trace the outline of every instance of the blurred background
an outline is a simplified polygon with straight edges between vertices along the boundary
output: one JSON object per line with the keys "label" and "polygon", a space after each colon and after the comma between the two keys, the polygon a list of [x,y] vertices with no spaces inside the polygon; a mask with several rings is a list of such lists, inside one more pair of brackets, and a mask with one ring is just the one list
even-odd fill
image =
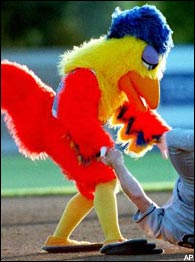
{"label": "blurred background", "polygon": [[[161,81],[161,102],[158,111],[165,120],[173,127],[177,127],[194,128],[194,1],[87,1],[1,1],[1,60],[6,59],[27,65],[31,69],[46,83],[56,90],[60,79],[57,70],[57,66],[60,56],[64,51],[91,39],[99,37],[106,34],[111,22],[111,14],[118,5],[122,10],[146,4],[151,4],[156,6],[164,15],[173,32],[173,38],[175,46],[171,51],[168,58],[166,70],[163,78]],[[13,183],[8,179],[9,167],[12,174],[14,166],[10,167],[10,156],[13,161],[15,155],[19,157],[17,148],[7,131],[1,116],[1,137],[2,175],[4,188],[13,188]]]}
{"label": "blurred background", "polygon": [[68,46],[77,45],[92,38],[106,33],[111,21],[111,15],[115,7],[119,6],[122,9],[129,9],[137,5],[140,6],[147,3],[155,5],[165,16],[170,26],[174,32],[174,40],[176,44],[193,44],[194,38],[194,2],[192,1],[134,1],[92,1],[1,1],[1,40],[2,47],[46,47],[58,47],[60,46],[64,48]]}

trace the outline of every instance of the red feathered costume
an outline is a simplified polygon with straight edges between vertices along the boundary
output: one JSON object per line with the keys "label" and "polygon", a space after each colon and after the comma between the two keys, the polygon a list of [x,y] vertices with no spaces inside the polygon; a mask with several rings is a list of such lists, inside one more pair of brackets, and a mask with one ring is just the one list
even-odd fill
{"label": "red feathered costume", "polygon": [[[116,177],[114,169],[101,161],[100,153],[102,148],[114,148],[114,142],[109,134],[104,130],[103,126],[108,120],[114,126],[119,126],[117,137],[119,141],[127,145],[125,152],[139,154],[145,152],[158,142],[162,134],[170,129],[155,111],[159,103],[159,81],[166,56],[161,55],[168,52],[171,42],[171,32],[160,12],[148,5],[123,12],[117,9],[112,16],[113,22],[107,38],[93,39],[79,48],[75,48],[72,52],[65,54],[61,62],[61,73],[63,78],[60,90],[57,94],[25,66],[7,61],[1,62],[1,107],[5,115],[5,121],[22,154],[32,159],[48,156],[61,168],[64,175],[69,179],[75,182],[79,192],[69,202],[53,235],[49,237],[43,249],[48,251],[55,252],[53,248],[63,247],[69,245],[78,245],[78,241],[73,241],[69,238],[73,230],[94,206],[105,236],[105,244],[126,241],[119,230],[116,200]],[[57,111],[54,117],[52,110],[57,98]]]}
{"label": "red feathered costume", "polygon": [[[22,153],[31,158],[36,158],[45,154],[51,157],[61,168],[64,174],[70,179],[74,180],[80,192],[88,198],[93,198],[94,187],[99,183],[107,182],[116,177],[112,168],[103,164],[94,154],[95,152],[99,153],[99,149],[103,146],[113,147],[113,142],[110,136],[104,131],[100,122],[97,117],[97,107],[100,96],[100,91],[95,76],[90,70],[84,69],[79,69],[74,72],[69,74],[64,80],[65,89],[60,98],[59,104],[60,112],[57,119],[52,114],[52,107],[55,94],[53,90],[47,86],[31,72],[25,67],[17,64],[4,61],[1,66],[2,72],[1,80],[2,94],[1,108],[7,113],[5,119],[6,123]],[[79,160],[80,154],[85,158],[94,157],[89,165],[83,165]],[[87,151],[85,144],[88,144]]]}
{"label": "red feathered costume", "polygon": [[[96,78],[93,72],[87,69],[78,69],[68,74],[64,79],[64,86],[59,94],[59,113],[56,119],[52,114],[52,108],[55,92],[24,66],[19,65],[15,63],[4,61],[1,66],[2,73],[1,77],[2,95],[1,107],[3,111],[7,113],[5,120],[12,135],[13,135],[21,153],[33,159],[47,155],[51,157],[61,168],[63,173],[70,179],[74,181],[80,192],[88,198],[92,199],[95,187],[99,183],[107,182],[115,178],[115,174],[112,168],[100,162],[98,156],[101,147],[106,146],[110,148],[114,146],[111,136],[103,129],[102,124],[98,119],[98,105],[101,95]],[[158,122],[156,133],[159,135],[168,130],[168,127]],[[122,121],[127,123],[131,116],[126,117],[128,110],[125,110]],[[83,165],[79,158],[87,159],[91,160],[89,165]],[[155,117],[145,114],[145,117],[150,117],[149,121],[157,121]],[[116,122],[120,123],[122,117],[118,117]],[[116,113],[120,114],[125,105]],[[156,127],[150,122],[150,126]],[[122,130],[126,130],[126,125]],[[143,119],[143,116],[139,119]]]}

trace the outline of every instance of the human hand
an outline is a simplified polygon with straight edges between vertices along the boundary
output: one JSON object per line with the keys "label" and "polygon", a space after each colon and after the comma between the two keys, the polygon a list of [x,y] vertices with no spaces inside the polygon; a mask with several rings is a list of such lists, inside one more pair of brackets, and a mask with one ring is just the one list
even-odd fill
{"label": "human hand", "polygon": [[156,144],[159,149],[161,153],[163,158],[166,159],[168,159],[168,148],[166,140],[166,133],[164,133],[161,137],[158,143]]}
{"label": "human hand", "polygon": [[105,155],[102,159],[102,162],[113,167],[114,168],[118,166],[123,165],[124,161],[123,159],[123,155],[122,152],[114,148],[109,148],[111,149],[108,149]]}

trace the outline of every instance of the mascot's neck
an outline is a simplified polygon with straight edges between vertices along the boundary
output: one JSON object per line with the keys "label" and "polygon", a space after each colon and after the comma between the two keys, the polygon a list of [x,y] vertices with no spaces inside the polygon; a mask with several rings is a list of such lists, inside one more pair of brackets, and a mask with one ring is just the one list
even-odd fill
{"label": "mascot's neck", "polygon": [[[128,37],[120,39],[110,39],[108,40],[104,37],[97,39],[91,39],[88,43],[84,43],[81,47],[75,47],[72,51],[64,53],[61,61],[59,66],[60,74],[63,75],[77,68],[86,68],[91,69],[95,72],[99,85],[101,92],[101,98],[99,106],[99,119],[104,122],[108,120],[118,107],[123,104],[126,99],[126,97],[123,92],[120,91],[118,87],[118,82],[120,78],[130,70],[136,70],[140,65],[135,63],[138,60],[135,56],[141,57],[142,50],[145,43],[132,37]],[[133,49],[133,53],[129,51]]]}

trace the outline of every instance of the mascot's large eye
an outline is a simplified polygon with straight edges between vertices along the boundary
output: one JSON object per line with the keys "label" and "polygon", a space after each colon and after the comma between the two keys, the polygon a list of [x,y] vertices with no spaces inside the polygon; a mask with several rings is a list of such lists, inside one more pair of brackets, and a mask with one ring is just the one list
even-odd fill
{"label": "mascot's large eye", "polygon": [[157,52],[152,46],[148,45],[144,48],[144,50],[142,54],[142,60],[143,64],[148,70],[152,70],[158,65],[159,61],[159,56]]}

